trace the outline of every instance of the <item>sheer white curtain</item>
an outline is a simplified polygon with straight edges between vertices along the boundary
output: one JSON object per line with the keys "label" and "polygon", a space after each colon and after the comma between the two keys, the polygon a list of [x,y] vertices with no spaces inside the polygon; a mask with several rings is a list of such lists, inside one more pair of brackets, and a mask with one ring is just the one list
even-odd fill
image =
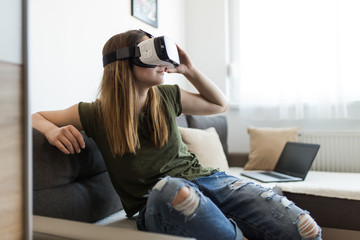
{"label": "sheer white curtain", "polygon": [[292,119],[360,118],[360,0],[229,0],[230,22],[230,56],[231,60],[230,71],[231,86],[230,90],[232,102],[245,112],[257,118]]}

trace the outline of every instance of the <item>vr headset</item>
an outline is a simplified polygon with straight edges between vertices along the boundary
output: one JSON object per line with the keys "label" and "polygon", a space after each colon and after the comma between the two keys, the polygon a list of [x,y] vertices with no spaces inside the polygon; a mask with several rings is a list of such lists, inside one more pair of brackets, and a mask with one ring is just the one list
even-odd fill
{"label": "vr headset", "polygon": [[164,66],[171,67],[175,67],[180,65],[179,54],[175,43],[166,36],[157,37],[148,39],[141,42],[135,46],[118,49],[103,56],[103,66],[105,67],[106,65],[115,61],[131,58],[132,63],[140,67],[153,68],[159,65]]}

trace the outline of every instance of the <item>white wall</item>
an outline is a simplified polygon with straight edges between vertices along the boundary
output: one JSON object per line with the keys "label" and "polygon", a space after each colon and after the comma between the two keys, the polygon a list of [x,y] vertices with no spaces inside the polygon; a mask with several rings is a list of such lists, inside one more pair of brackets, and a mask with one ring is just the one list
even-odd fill
{"label": "white wall", "polygon": [[[185,47],[184,1],[180,0],[158,0],[158,28],[153,27],[131,16],[130,0],[46,0],[29,0],[29,15],[28,19],[29,35],[29,72],[31,107],[30,112],[36,112],[42,110],[52,110],[65,108],[81,101],[91,101],[95,99],[102,75],[102,47],[111,36],[127,30],[141,28],[155,35],[168,35],[181,46]],[[182,77],[172,75],[167,77],[169,83],[179,82],[182,86],[184,82]]]}
{"label": "white wall", "polygon": [[228,60],[227,45],[227,28],[226,24],[227,20],[227,8],[226,0],[218,0],[214,1],[204,0],[186,0],[186,36],[187,50],[193,61],[196,66],[211,79],[224,91],[226,91],[227,85],[227,64]]}
{"label": "white wall", "polygon": [[[3,61],[18,64],[22,64],[22,16],[20,11],[18,10],[22,8],[22,0],[1,0],[0,17],[0,61]],[[13,24],[8,24],[10,22]]]}

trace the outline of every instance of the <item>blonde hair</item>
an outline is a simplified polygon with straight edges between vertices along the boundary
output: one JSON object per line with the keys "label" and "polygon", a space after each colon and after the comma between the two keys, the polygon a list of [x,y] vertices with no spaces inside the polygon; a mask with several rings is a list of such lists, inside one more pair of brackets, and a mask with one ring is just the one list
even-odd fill
{"label": "blonde hair", "polygon": [[[127,153],[136,153],[136,149],[140,148],[140,143],[138,133],[138,98],[136,90],[132,64],[128,59],[113,62],[105,66],[102,81],[99,90],[100,113],[102,117],[107,137],[113,156],[119,155],[121,156]],[[145,105],[145,116],[148,121],[148,126],[152,134],[151,138],[155,147],[160,147],[167,143],[168,135],[168,127],[166,119],[165,110],[157,87],[151,87],[148,93]],[[133,30],[121,34],[117,34],[108,40],[103,49],[103,55],[120,48],[132,46],[141,41],[145,34],[144,32]]]}

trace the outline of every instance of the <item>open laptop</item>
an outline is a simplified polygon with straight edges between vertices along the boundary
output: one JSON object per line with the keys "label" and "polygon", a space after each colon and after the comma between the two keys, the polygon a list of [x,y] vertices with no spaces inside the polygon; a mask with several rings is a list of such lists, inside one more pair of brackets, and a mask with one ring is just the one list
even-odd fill
{"label": "open laptop", "polygon": [[284,182],[303,181],[311,167],[314,160],[320,147],[320,144],[314,144],[294,142],[287,142],[273,171],[246,171],[240,174],[242,175],[262,182]]}

